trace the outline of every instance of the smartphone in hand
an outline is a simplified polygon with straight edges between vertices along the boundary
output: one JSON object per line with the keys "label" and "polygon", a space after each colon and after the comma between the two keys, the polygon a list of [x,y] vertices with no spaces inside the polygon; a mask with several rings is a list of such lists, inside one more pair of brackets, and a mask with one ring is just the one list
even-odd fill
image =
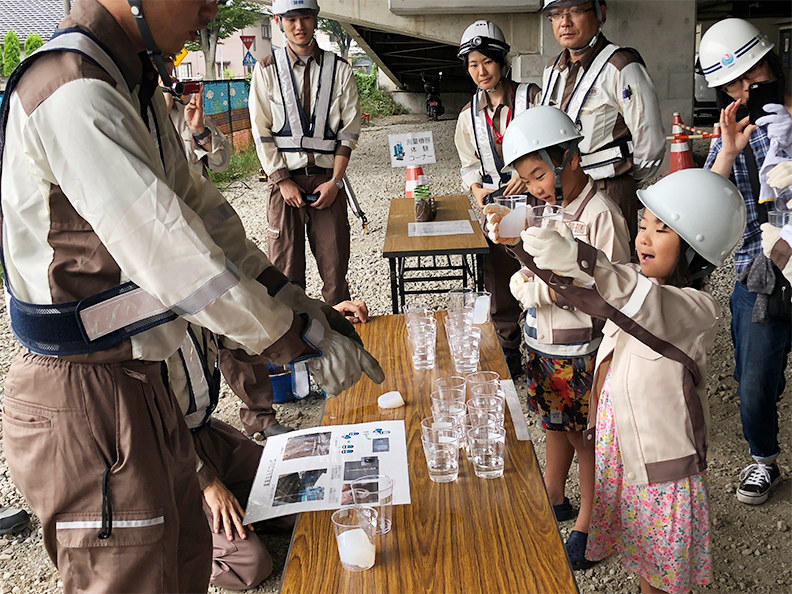
{"label": "smartphone in hand", "polygon": [[308,194],[304,193],[303,195],[303,199],[305,203],[310,204],[317,202],[320,196],[320,194],[316,193],[312,193]]}
{"label": "smartphone in hand", "polygon": [[747,104],[749,115],[749,120],[751,124],[755,124],[756,120],[768,114],[764,109],[764,105],[778,103],[783,104],[783,95],[779,96],[779,86],[776,81],[766,81],[764,82],[752,83],[749,87],[749,96]]}

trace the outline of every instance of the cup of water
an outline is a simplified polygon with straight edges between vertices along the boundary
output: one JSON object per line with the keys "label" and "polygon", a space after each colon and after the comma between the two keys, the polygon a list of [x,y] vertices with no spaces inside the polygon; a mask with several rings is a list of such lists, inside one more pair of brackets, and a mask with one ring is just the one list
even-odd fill
{"label": "cup of water", "polygon": [[526,228],[531,227],[547,228],[559,231],[563,222],[564,210],[562,206],[558,205],[545,204],[539,206],[531,207],[526,210]]}

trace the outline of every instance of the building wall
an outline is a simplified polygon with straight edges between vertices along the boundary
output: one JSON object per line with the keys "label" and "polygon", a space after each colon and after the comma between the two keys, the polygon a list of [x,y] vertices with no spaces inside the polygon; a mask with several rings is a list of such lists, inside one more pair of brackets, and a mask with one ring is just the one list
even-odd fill
{"label": "building wall", "polygon": [[[271,53],[270,26],[270,19],[267,20],[254,27],[250,27],[236,32],[230,37],[218,43],[215,59],[217,65],[221,62],[234,73],[235,78],[244,78],[247,69],[241,64],[247,51],[241,40],[241,35],[252,35],[256,37],[250,51],[257,60]],[[180,65],[179,73],[182,78],[203,79],[211,80],[221,77],[223,71],[216,66],[216,72],[208,75],[205,71],[205,60],[202,52],[189,52]],[[186,74],[189,69],[190,75]]]}

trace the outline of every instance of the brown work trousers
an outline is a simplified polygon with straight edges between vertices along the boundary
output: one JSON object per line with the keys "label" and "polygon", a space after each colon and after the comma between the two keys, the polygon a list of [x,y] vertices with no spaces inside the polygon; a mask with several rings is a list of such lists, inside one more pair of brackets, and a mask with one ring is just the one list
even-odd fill
{"label": "brown work trousers", "polygon": [[219,367],[226,381],[233,392],[242,402],[239,413],[242,424],[246,433],[251,436],[260,431],[277,423],[275,412],[273,408],[273,390],[267,367],[267,358],[262,355],[249,355],[242,349],[232,349],[224,348],[221,343],[219,354]]}
{"label": "brown work trousers", "polygon": [[[301,208],[296,208],[286,204],[276,183],[269,183],[270,194],[267,207],[268,227],[267,231],[269,259],[289,279],[304,288],[306,284],[305,272],[306,268],[305,237],[306,233],[323,284],[322,295],[325,302],[335,304],[350,298],[349,287],[346,279],[350,256],[350,228],[347,211],[347,198],[344,190],[339,190],[336,199],[330,207],[320,210],[307,205]],[[329,180],[331,174],[311,175],[292,174],[292,179],[308,193],[313,193],[317,186]]]}
{"label": "brown work trousers", "polygon": [[201,506],[201,494],[195,470],[195,450],[178,404],[170,390],[164,363],[141,361],[105,364],[78,363],[27,353],[16,356],[6,377],[3,422],[5,454],[14,481],[42,522],[45,548],[62,576],[64,592],[161,593],[206,593],[211,567],[210,535]]}
{"label": "brown work trousers", "polygon": [[[236,498],[244,509],[246,505],[261,456],[263,448],[229,425],[213,418],[208,424],[192,434],[196,453]],[[246,540],[235,534],[234,541],[229,541],[223,529],[219,534],[212,534],[213,553],[212,557],[211,584],[233,590],[241,590],[255,587],[272,573],[272,562],[269,552],[256,534],[249,530]],[[204,500],[205,517],[211,527],[213,518],[210,508]]]}
{"label": "brown work trousers", "polygon": [[604,191],[620,208],[622,213],[626,220],[630,236],[630,253],[634,255],[635,249],[635,239],[637,235],[639,202],[637,196],[637,183],[631,175],[627,174],[623,174],[618,177],[595,180],[595,186],[597,190]]}
{"label": "brown work trousers", "polygon": [[491,317],[501,348],[519,349],[521,342],[521,333],[519,319],[522,311],[521,304],[513,297],[509,285],[512,275],[521,268],[520,262],[510,254],[505,246],[493,243],[487,238],[488,245],[490,250],[483,258],[484,288],[491,293]]}

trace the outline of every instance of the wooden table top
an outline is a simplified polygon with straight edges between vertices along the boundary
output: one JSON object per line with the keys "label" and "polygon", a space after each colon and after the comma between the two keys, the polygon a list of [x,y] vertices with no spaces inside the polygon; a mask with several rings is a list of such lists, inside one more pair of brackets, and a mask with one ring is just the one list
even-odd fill
{"label": "wooden table top", "polygon": [[413,198],[400,198],[391,200],[388,223],[383,251],[384,258],[397,258],[422,255],[479,254],[488,253],[489,248],[478,221],[471,218],[472,206],[465,195],[436,196],[437,214],[434,222],[461,220],[469,220],[473,229],[473,234],[450,235],[425,237],[408,237],[408,223],[415,222],[414,203]]}
{"label": "wooden table top", "polygon": [[[375,566],[364,572],[347,572],[340,563],[329,511],[302,513],[296,524],[281,587],[281,593],[456,593],[556,593],[577,592],[531,442],[517,441],[508,409],[506,415],[507,443],[504,475],[497,479],[479,479],[461,452],[459,477],[456,482],[441,484],[430,481],[421,443],[420,420],[431,415],[430,394],[433,379],[454,373],[442,322],[445,313],[439,311],[437,354],[435,370],[413,371],[403,315],[378,317],[356,326],[368,349],[377,357],[386,373],[385,383],[377,386],[366,377],[339,397],[327,400],[322,425],[403,419],[405,423],[412,504],[393,506],[393,526],[389,533],[378,537]],[[503,378],[509,375],[491,324],[482,331],[481,368],[498,372]],[[385,411],[377,407],[377,397],[384,392],[399,389],[407,406]]]}

